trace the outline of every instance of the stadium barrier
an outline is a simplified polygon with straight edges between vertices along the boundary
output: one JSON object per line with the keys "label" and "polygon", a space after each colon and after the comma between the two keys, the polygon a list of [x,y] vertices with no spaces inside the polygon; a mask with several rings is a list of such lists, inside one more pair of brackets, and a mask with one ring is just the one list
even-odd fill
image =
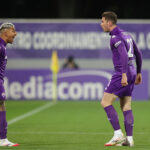
{"label": "stadium barrier", "polygon": [[[107,70],[85,69],[83,70],[62,70],[58,73],[57,80],[58,85],[57,86],[57,96],[58,100],[75,100],[73,101],[82,100],[99,100],[102,98],[104,90],[108,83],[111,78],[113,71],[111,70]],[[52,100],[53,93],[52,74],[49,69],[38,69],[32,70],[26,69],[22,70],[18,69],[20,70],[9,70],[6,72],[5,83],[6,94],[8,99],[20,100],[24,99],[25,100]],[[133,94],[133,99],[136,100],[148,100],[148,87],[148,71],[144,70],[142,73],[143,75],[143,81],[141,85],[135,87]]]}
{"label": "stadium barrier", "polygon": [[[95,20],[87,21],[86,20],[80,21],[76,20],[71,22],[71,20],[66,22],[57,20],[52,21],[50,20],[46,22],[41,20],[38,22],[34,20],[31,23],[27,20],[18,23],[16,19],[14,23],[17,31],[17,36],[15,39],[14,44],[8,47],[8,57],[11,58],[48,58],[51,56],[52,50],[57,50],[59,58],[67,58],[69,54],[77,58],[111,58],[109,47],[109,41],[110,37],[109,34],[103,32],[99,24],[99,20]],[[150,58],[150,22],[138,21],[132,22],[127,20],[126,23],[118,22],[118,24],[121,28],[130,33],[136,42],[140,50],[142,50],[143,58]]]}
{"label": "stadium barrier", "polygon": [[[8,63],[8,69],[17,69],[34,68],[43,69],[45,64],[44,63],[46,59],[49,60],[52,54],[52,50],[57,50],[59,59],[64,59],[71,55],[80,61],[81,59],[84,60],[84,65],[82,65],[82,69],[89,65],[89,60],[93,62],[92,64],[93,68],[107,68],[105,62],[108,60],[111,60],[111,54],[109,46],[109,41],[110,37],[109,34],[103,32],[100,26],[100,20],[38,20],[34,19],[28,20],[17,19],[15,20],[6,20],[14,23],[17,31],[17,35],[14,41],[13,45],[8,45],[7,50],[8,59],[15,64]],[[150,20],[118,20],[118,25],[123,29],[131,33],[139,48],[142,52],[143,56],[143,68],[148,70],[149,72],[147,80],[147,84],[150,84],[150,68],[149,66],[150,62]],[[144,85],[144,88],[138,91],[135,95],[139,95],[137,99],[147,99],[147,94],[145,94],[146,91],[149,95],[150,99],[150,88]],[[10,92],[12,88],[11,88],[7,90],[8,92],[8,97],[12,98],[16,96],[16,93],[21,93],[16,91],[15,94]],[[0,23],[7,21],[1,19]],[[67,95],[68,99],[73,98],[72,96],[68,96]],[[11,83],[9,78],[5,78],[10,82],[7,83]],[[23,94],[18,96],[19,97],[24,97]],[[99,99],[100,97],[96,97],[92,96],[96,99]],[[26,82],[30,81],[30,79],[26,79]],[[83,94],[80,99],[84,99]],[[39,97],[43,98],[42,93]],[[140,95],[145,95],[145,98],[144,98]],[[42,61],[44,65],[40,65]],[[30,60],[31,63],[26,63]],[[100,62],[94,60],[101,60]],[[87,67],[91,69],[92,67]],[[10,96],[14,94],[15,96]],[[22,61],[22,64],[19,62]],[[105,60],[103,64],[103,60]],[[80,64],[83,62],[81,61]]]}

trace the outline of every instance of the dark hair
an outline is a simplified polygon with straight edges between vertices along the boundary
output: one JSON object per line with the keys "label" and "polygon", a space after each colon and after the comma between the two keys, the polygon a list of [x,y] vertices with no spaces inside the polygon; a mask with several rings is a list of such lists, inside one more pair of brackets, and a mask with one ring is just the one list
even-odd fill
{"label": "dark hair", "polygon": [[115,12],[109,11],[105,11],[107,12],[102,13],[102,17],[103,17],[107,20],[109,20],[114,24],[118,23],[117,22],[117,16]]}

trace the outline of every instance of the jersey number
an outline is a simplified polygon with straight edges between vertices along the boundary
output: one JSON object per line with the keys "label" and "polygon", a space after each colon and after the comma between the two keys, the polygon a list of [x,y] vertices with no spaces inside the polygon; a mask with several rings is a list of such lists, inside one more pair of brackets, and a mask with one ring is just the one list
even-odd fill
{"label": "jersey number", "polygon": [[127,43],[129,44],[128,56],[129,58],[134,56],[132,52],[134,51],[132,51],[133,45],[131,37],[130,39],[127,39]]}

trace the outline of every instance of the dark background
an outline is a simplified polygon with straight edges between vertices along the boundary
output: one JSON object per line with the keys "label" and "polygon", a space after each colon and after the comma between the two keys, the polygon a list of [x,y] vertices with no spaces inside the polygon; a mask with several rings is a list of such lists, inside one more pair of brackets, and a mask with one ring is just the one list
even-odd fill
{"label": "dark background", "polygon": [[131,19],[149,19],[150,17],[150,6],[146,0],[116,0],[11,0],[9,1],[5,0],[1,0],[0,5],[0,18],[86,18],[92,19],[95,18],[100,18],[103,11],[114,11],[118,14],[118,18]]}

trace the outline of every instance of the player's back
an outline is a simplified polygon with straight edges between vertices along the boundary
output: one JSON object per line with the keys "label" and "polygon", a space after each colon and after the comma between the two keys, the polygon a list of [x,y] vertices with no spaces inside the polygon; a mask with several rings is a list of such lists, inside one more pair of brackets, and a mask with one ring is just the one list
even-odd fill
{"label": "player's back", "polygon": [[119,35],[122,41],[123,41],[127,51],[128,57],[128,68],[127,71],[128,69],[127,74],[129,76],[136,74],[136,71],[134,65],[134,52],[133,39],[130,34],[122,30]]}
{"label": "player's back", "polygon": [[[130,34],[122,30],[118,27],[115,28],[115,29],[111,31],[110,36],[111,34],[111,39],[110,43],[113,56],[113,61],[115,72],[120,73],[121,75],[122,71],[122,67],[123,68],[122,64],[123,60],[125,60],[126,58],[124,57],[127,57],[127,66],[128,69],[133,68],[134,70],[134,61],[133,63],[134,57],[134,49],[133,40]],[[122,55],[121,57],[119,56]]]}
{"label": "player's back", "polygon": [[132,60],[134,60],[134,52],[133,39],[130,34],[124,31],[120,32],[120,35],[119,36],[124,43],[128,54],[128,57],[129,61]]}

